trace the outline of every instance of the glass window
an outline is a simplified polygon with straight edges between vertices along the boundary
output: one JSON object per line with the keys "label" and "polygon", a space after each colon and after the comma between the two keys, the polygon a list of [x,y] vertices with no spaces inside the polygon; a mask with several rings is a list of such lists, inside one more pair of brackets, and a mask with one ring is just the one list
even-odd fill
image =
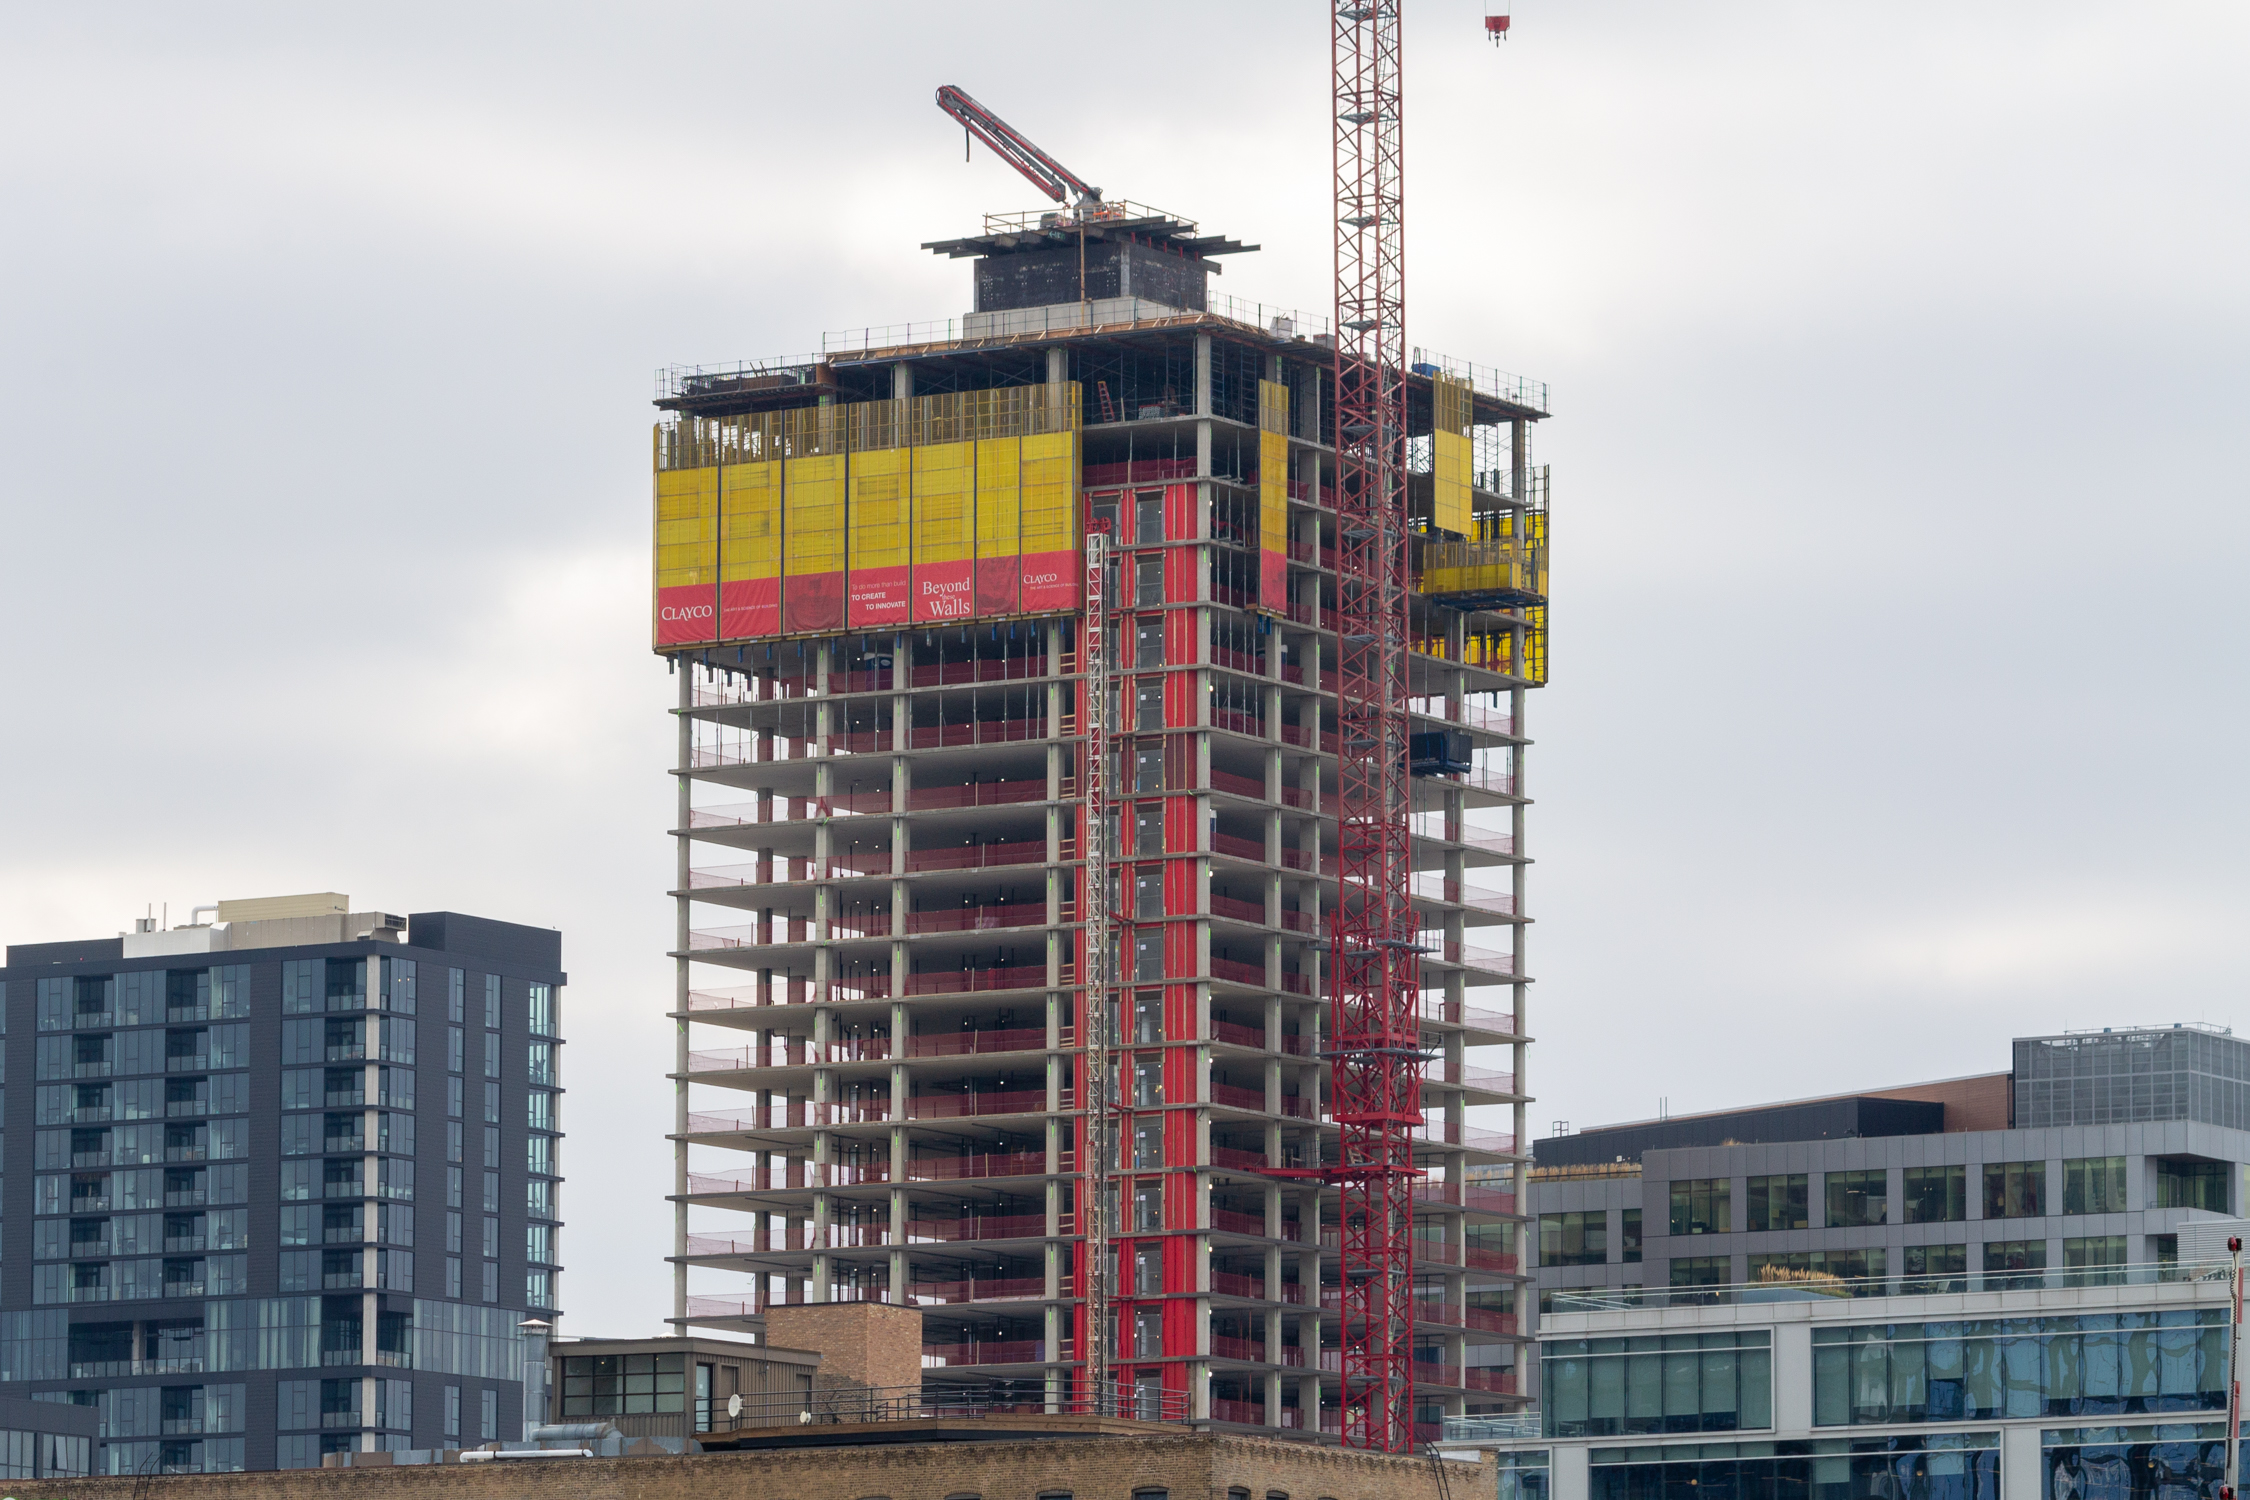
{"label": "glass window", "polygon": [[[1776,1452],[1777,1444],[1670,1444],[1658,1447],[1593,1448],[1588,1476],[1588,1500],[1650,1500],[1666,1496],[1816,1496],[1823,1500],[2000,1500],[1998,1436],[1996,1432],[1911,1434],[1811,1444],[1812,1453]],[[2097,1483],[2071,1494],[2109,1493]]]}
{"label": "glass window", "polygon": [[1903,1266],[1906,1276],[1900,1290],[1906,1294],[1962,1292],[1967,1290],[1967,1246],[1962,1243],[1908,1246],[1903,1251]]}
{"label": "glass window", "polygon": [[1750,1231],[1795,1230],[1808,1228],[1808,1173],[1749,1177],[1746,1184],[1746,1229]]}
{"label": "glass window", "polygon": [[1542,1364],[1546,1434],[1561,1437],[1766,1430],[1772,1426],[1770,1334],[1763,1329],[1715,1333],[1660,1335],[1553,1341],[1544,1346]]}
{"label": "glass window", "polygon": [[2168,1500],[2216,1500],[2225,1479],[2224,1423],[2135,1427],[2074,1428],[2041,1432],[2041,1500],[2067,1500],[2099,1494],[2132,1497],[2164,1497]]}
{"label": "glass window", "polygon": [[2012,1162],[2008,1163],[1985,1163],[1982,1169],[1983,1195],[1983,1217],[1989,1219],[2042,1216],[2045,1211],[2045,1162]]}
{"label": "glass window", "polygon": [[2212,1161],[2174,1160],[2159,1159],[2157,1164],[2158,1207],[2199,1209],[2221,1214],[2228,1213],[2228,1164]]}
{"label": "glass window", "polygon": [[1902,1175],[1903,1223],[1959,1222],[1966,1219],[1966,1168],[1962,1164],[1905,1168]]}
{"label": "glass window", "polygon": [[566,1357],[562,1362],[562,1414],[566,1417],[590,1417],[678,1412],[685,1410],[686,1385],[685,1354],[673,1353]]}
{"label": "glass window", "polygon": [[558,1036],[552,986],[544,983],[532,983],[527,988],[528,1029],[534,1036]]}
{"label": "glass window", "polygon": [[2072,1286],[2118,1284],[2124,1281],[2127,1256],[2125,1235],[2066,1238],[2063,1245],[2064,1284]]}
{"label": "glass window", "polygon": [[1824,1173],[1825,1221],[1828,1228],[1849,1228],[1884,1224],[1887,1220],[1887,1171],[1882,1169]]}
{"label": "glass window", "polygon": [[1725,1233],[1730,1231],[1729,1193],[1730,1181],[1723,1179],[1676,1180],[1670,1184],[1670,1234],[1677,1236],[1710,1233]]}
{"label": "glass window", "polygon": [[1624,1263],[1639,1263],[1642,1259],[1643,1247],[1642,1208],[1626,1208],[1622,1211],[1621,1258]]}
{"label": "glass window", "polygon": [[1541,1266],[1573,1266],[1605,1263],[1607,1259],[1607,1214],[1605,1210],[1540,1215],[1539,1257]]}
{"label": "glass window", "polygon": [[1987,1289],[2005,1290],[2040,1286],[2044,1284],[2044,1271],[2047,1264],[2047,1245],[2045,1239],[1987,1242],[1982,1250]]}
{"label": "glass window", "polygon": [[1826,1426],[2224,1411],[2226,1336],[2223,1309],[1814,1328],[1814,1425]]}
{"label": "glass window", "polygon": [[1755,1282],[1868,1283],[1845,1288],[1854,1295],[1877,1295],[1886,1289],[1878,1284],[1886,1273],[1886,1250],[1880,1246],[1837,1250],[1756,1254],[1749,1257],[1749,1278]]}
{"label": "glass window", "polygon": [[496,975],[486,975],[484,979],[484,1024],[487,1029],[496,1030],[501,1026],[501,978]]}
{"label": "glass window", "polygon": [[2126,1210],[2126,1157],[2113,1157],[2070,1159],[2063,1162],[2064,1178],[2063,1213],[2084,1214],[2122,1212]]}
{"label": "glass window", "polygon": [[[1550,1450],[1501,1452],[1495,1455],[1498,1472],[1498,1500],[1547,1500],[1550,1493]],[[1477,1418],[1450,1420],[1473,1426]],[[1269,1500],[1278,1492],[1268,1491]]]}
{"label": "glass window", "polygon": [[1675,1257],[1669,1261],[1669,1284],[1675,1288],[1688,1288],[1726,1285],[1730,1282],[1731,1256],[1712,1256],[1708,1257]]}

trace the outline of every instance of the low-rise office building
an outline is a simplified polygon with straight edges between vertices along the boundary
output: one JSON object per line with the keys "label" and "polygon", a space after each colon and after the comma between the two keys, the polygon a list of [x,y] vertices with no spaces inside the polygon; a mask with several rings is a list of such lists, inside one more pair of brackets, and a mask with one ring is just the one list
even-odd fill
{"label": "low-rise office building", "polygon": [[1449,1442],[1497,1450],[1502,1500],[1731,1500],[1802,1495],[1817,1500],[2075,1500],[2086,1495],[2216,1497],[2225,1459],[2229,1303],[2223,1244],[2240,1228],[2250,1150],[2250,1046],[2217,1028],[2180,1026],[2018,1038],[2009,1072],[1604,1128],[1537,1142],[1531,1197],[1537,1228],[1537,1409],[1516,1419],[1449,1421]]}
{"label": "low-rise office building", "polygon": [[2075,1500],[2092,1495],[2216,1500],[2224,1463],[2229,1289],[2223,1272],[2179,1264],[2113,1269],[2091,1278],[2050,1270],[1995,1289],[1860,1296],[1849,1283],[1761,1282],[1704,1288],[1591,1289],[1558,1297],[1541,1322],[1541,1406],[1536,1423],[1448,1425],[1455,1443],[1497,1450],[1502,1500],[1729,1500],[1802,1495],[1810,1500]]}
{"label": "low-rise office building", "polygon": [[1961,1290],[2044,1271],[2087,1271],[2174,1259],[2183,1223],[2240,1212],[2250,1147],[2250,1044],[2214,1029],[2183,1026],[2018,1039],[2012,1071],[1894,1089],[1608,1127],[1536,1142],[1532,1192],[1541,1307],[1553,1307],[1556,1294],[1600,1287],[1687,1287],[1817,1277]]}

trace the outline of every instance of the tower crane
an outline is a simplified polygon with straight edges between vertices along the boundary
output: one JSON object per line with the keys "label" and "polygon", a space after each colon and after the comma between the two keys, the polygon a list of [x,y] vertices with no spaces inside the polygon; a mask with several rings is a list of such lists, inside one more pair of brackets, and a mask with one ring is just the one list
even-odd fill
{"label": "tower crane", "polygon": [[[1339,1161],[1324,1174],[1339,1190],[1342,1440],[1345,1445],[1394,1452],[1413,1448],[1413,1227],[1414,1133],[1424,1125],[1420,1104],[1419,923],[1411,898],[1407,453],[1401,0],[1331,0],[1335,391],[1339,885],[1330,925],[1330,1107],[1339,1135]],[[1510,17],[1494,11],[1484,18],[1487,36],[1504,41]]]}
{"label": "tower crane", "polygon": [[1325,1174],[1339,1189],[1341,1437],[1346,1446],[1398,1452],[1413,1446],[1413,1133],[1421,1127],[1418,920],[1411,901],[1410,785],[1408,768],[1407,369],[1404,310],[1401,0],[1331,0],[1335,395],[1338,754],[1338,899],[1330,914],[1330,1108],[1339,1136],[1339,1161]]}

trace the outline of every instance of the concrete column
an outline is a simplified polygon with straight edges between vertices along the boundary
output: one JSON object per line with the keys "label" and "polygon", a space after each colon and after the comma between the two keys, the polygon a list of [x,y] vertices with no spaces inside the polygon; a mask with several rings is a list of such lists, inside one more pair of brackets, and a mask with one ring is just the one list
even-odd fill
{"label": "concrete column", "polygon": [[[1583,1445],[1558,1445],[1551,1450],[1553,1459],[1550,1475],[1552,1500],[1587,1500],[1590,1487],[1590,1448]],[[2037,1483],[2036,1464],[2033,1464],[2033,1483]]]}
{"label": "concrete column", "polygon": [[[1810,1324],[1776,1323],[1773,1332],[1773,1416],[1776,1434],[1802,1434],[1812,1429],[1813,1355]],[[1535,1291],[1527,1285],[1525,1294],[1536,1296]],[[2036,1497],[2036,1477],[2034,1473],[2034,1493]]]}
{"label": "concrete column", "polygon": [[914,394],[914,367],[909,361],[898,361],[891,366],[892,380],[892,399],[899,401],[910,400]]}
{"label": "concrete column", "polygon": [[[675,1027],[673,1185],[673,1255],[683,1257],[688,1253],[689,1214],[685,1196],[689,1190],[689,1149],[685,1137],[688,1128],[690,1044],[689,1025],[690,961],[685,957],[675,960],[674,995]],[[688,896],[691,841],[683,836],[676,840],[674,888],[684,893],[675,900],[675,952],[685,955],[690,949],[690,900]],[[676,715],[676,762],[684,771],[692,760],[692,723],[685,711]],[[684,1261],[675,1261],[672,1268],[673,1317],[684,1318],[687,1312],[688,1268]],[[684,829],[692,823],[692,778],[677,776],[675,826]],[[679,709],[693,706],[693,671],[683,665],[676,673]],[[770,791],[760,794],[759,818],[770,818]]]}
{"label": "concrete column", "polygon": [[1054,345],[1046,350],[1046,383],[1049,387],[1051,399],[1060,399],[1061,390],[1068,382],[1068,351],[1063,345]]}

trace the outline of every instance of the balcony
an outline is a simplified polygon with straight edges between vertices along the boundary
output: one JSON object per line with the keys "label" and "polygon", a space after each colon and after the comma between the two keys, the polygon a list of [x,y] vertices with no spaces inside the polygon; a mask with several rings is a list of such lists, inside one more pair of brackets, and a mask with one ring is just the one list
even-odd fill
{"label": "balcony", "polygon": [[[905,992],[909,995],[952,994],[1048,987],[1047,972],[1045,965],[981,968],[933,973],[917,973],[909,975]],[[1058,977],[1059,983],[1067,987],[1073,982],[1072,966],[1064,964]]]}
{"label": "balcony", "polygon": [[[909,1157],[905,1175],[908,1181],[932,1181],[1043,1175],[1048,1172],[1044,1151],[1008,1152],[948,1157]],[[1075,1169],[1072,1153],[1062,1152],[1057,1171],[1067,1173]]]}
{"label": "balcony", "polygon": [[925,1344],[922,1349],[922,1362],[925,1367],[949,1367],[1010,1364],[1043,1363],[1049,1360],[1047,1340],[1032,1339],[1028,1340],[1006,1340],[976,1343]]}
{"label": "balcony", "polygon": [[[1039,1299],[1047,1296],[1043,1276],[969,1278],[951,1281],[913,1281],[908,1284],[909,1303],[952,1304],[986,1301],[1009,1301]],[[1058,1296],[1068,1297],[1073,1295],[1066,1276]]]}
{"label": "balcony", "polygon": [[[949,870],[985,869],[1047,862],[1047,847],[1044,839],[1012,842],[970,843],[955,847],[908,850],[905,855],[904,869],[909,873]],[[1067,860],[1073,857],[1067,839],[1057,857]]]}
{"label": "balcony", "polygon": [[1415,872],[1411,878],[1411,895],[1418,900],[1454,905],[1498,915],[1513,915],[1514,899],[1511,893],[1447,879],[1439,872]]}
{"label": "balcony", "polygon": [[956,1093],[914,1095],[907,1100],[907,1117],[911,1119],[951,1118],[993,1115],[1043,1113],[1047,1111],[1047,1095],[1044,1089],[966,1090]]}
{"label": "balcony", "polygon": [[1515,732],[1511,714],[1486,705],[1464,702],[1454,703],[1443,697],[1423,696],[1408,699],[1408,711],[1420,716],[1503,736],[1511,735]]}
{"label": "balcony", "polygon": [[[915,1057],[976,1055],[1028,1051],[1043,1051],[1048,1046],[1044,1028],[1015,1028],[988,1030],[968,1030],[956,1033],[917,1035],[908,1039],[907,1055]],[[1066,1047],[1073,1045],[1073,1031],[1065,1026],[1059,1044]]]}
{"label": "balcony", "polygon": [[942,932],[983,931],[1048,925],[1047,910],[1044,902],[1026,902],[907,913],[904,929],[910,934]]}
{"label": "balcony", "polygon": [[[992,806],[1044,801],[1048,797],[1045,780],[972,782],[959,786],[910,788],[907,797],[907,810],[914,811]],[[1076,793],[1073,787],[1062,794],[1067,797]]]}
{"label": "balcony", "polygon": [[1419,1204],[1441,1204],[1481,1213],[1512,1215],[1516,1213],[1516,1197],[1511,1191],[1459,1183],[1421,1182],[1414,1185],[1413,1198]]}
{"label": "balcony", "polygon": [[959,723],[910,727],[907,734],[907,748],[913,750],[1042,740],[1048,737],[1048,719],[1030,718],[978,720]]}
{"label": "balcony", "polygon": [[[968,1215],[953,1219],[907,1219],[906,1224],[906,1243],[942,1243],[982,1242],[1044,1237],[1047,1232],[1045,1215],[1038,1213]],[[1071,1215],[1060,1215],[1057,1233],[1070,1234]]]}

